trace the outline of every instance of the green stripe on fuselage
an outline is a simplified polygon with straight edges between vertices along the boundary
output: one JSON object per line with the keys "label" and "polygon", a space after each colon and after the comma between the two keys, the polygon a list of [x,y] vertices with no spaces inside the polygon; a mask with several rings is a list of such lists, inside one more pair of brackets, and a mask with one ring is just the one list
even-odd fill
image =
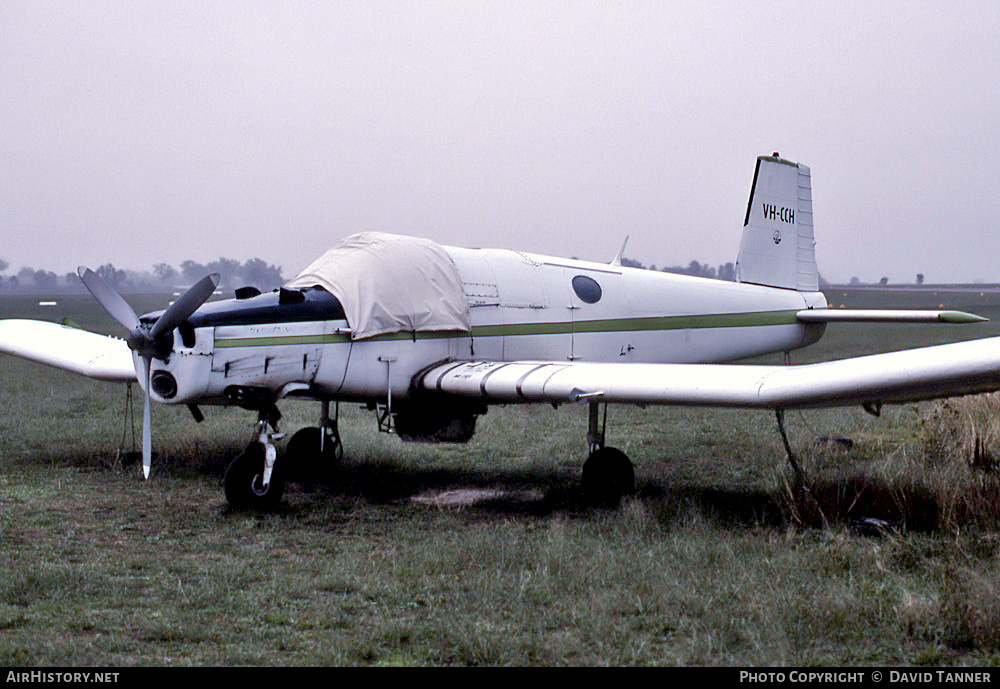
{"label": "green stripe on fuselage", "polygon": [[[472,337],[503,337],[581,333],[603,333],[676,330],[681,329],[732,328],[769,326],[798,324],[796,317],[797,310],[737,313],[669,316],[578,321],[505,324],[474,326],[471,333]],[[351,341],[349,333],[338,334],[217,338],[214,345],[219,348],[327,344],[345,343]],[[440,332],[400,332],[367,338],[366,341],[413,340],[464,337],[469,333],[450,331]]]}
{"label": "green stripe on fuselage", "polygon": [[[796,324],[796,310],[741,313],[654,317],[616,320],[610,321],[583,321],[572,324],[573,333],[608,332],[628,332],[658,330],[748,327]],[[616,327],[604,327],[608,323],[613,323]]]}
{"label": "green stripe on fuselage", "polygon": [[295,345],[331,344],[350,342],[350,334],[328,334],[324,335],[299,335],[277,336],[245,337],[215,338],[215,348],[249,347]]}

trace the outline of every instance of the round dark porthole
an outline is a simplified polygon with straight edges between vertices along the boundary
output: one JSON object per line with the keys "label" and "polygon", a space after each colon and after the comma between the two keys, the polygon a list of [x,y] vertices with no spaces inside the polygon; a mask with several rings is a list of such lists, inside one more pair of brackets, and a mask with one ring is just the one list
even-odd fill
{"label": "round dark porthole", "polygon": [[602,296],[602,290],[599,284],[593,279],[587,276],[579,275],[572,278],[572,286],[577,296],[584,302],[590,304],[598,303]]}

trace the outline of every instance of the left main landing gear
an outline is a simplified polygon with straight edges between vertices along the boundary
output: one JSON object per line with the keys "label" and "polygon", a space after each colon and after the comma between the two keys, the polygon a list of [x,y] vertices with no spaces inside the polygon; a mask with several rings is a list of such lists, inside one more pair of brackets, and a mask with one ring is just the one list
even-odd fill
{"label": "left main landing gear", "polygon": [[614,447],[605,447],[605,435],[607,416],[607,403],[604,403],[603,416],[600,407],[601,401],[589,401],[589,423],[587,436],[590,454],[584,464],[582,472],[582,483],[584,495],[588,503],[596,507],[615,508],[619,506],[623,496],[633,494],[635,490],[634,468],[631,462],[623,452]]}
{"label": "left main landing gear", "polygon": [[291,436],[285,450],[285,461],[288,467],[288,473],[294,479],[308,479],[320,475],[336,466],[343,459],[344,450],[338,426],[339,412],[339,403],[335,403],[334,417],[330,416],[330,401],[323,401],[319,427],[306,427],[299,430]]}

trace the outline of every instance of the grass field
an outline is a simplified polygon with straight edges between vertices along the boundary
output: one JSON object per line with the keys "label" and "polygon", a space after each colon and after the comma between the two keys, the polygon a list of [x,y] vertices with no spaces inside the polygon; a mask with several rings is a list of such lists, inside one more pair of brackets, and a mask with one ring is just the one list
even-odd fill
{"label": "grass field", "polygon": [[[222,472],[248,439],[254,417],[243,410],[207,409],[205,423],[195,425],[185,408],[154,407],[154,474],[147,483],[118,450],[134,448],[123,418],[125,387],[98,383],[9,357],[0,357],[0,665],[890,665],[996,664],[1000,657],[1000,519],[993,425],[1000,403],[990,397],[890,407],[877,419],[855,408],[788,414],[789,431],[821,505],[795,493],[772,413],[668,408],[611,408],[608,443],[622,448],[636,464],[639,494],[614,511],[588,509],[581,499],[577,480],[585,451],[586,409],[575,405],[491,408],[468,446],[411,445],[376,432],[373,414],[348,404],[341,409],[347,455],[336,476],[291,486],[278,514],[260,515],[230,512],[222,493]],[[820,344],[792,355],[801,362],[1000,334],[1000,295],[920,292],[900,295],[904,307],[966,308],[994,320],[973,326],[831,326]],[[88,297],[59,297],[59,307],[40,309],[37,297],[0,297],[0,317],[71,318],[84,327],[115,333],[115,326]],[[462,488],[508,490],[508,497],[456,508],[411,500]],[[830,290],[830,302],[855,307],[891,305],[888,294],[872,291]],[[314,423],[315,405],[283,404],[285,431]],[[850,522],[865,517],[885,519],[892,527],[878,537],[859,535]],[[849,436],[852,449],[815,445],[815,436]],[[139,312],[164,306],[164,297],[130,298]]]}

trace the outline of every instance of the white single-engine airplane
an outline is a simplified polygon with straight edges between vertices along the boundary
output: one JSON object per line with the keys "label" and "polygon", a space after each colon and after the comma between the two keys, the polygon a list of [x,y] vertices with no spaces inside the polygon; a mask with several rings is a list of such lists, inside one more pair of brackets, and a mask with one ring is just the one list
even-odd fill
{"label": "white single-engine airplane", "polygon": [[[125,340],[41,321],[0,320],[0,351],[108,381],[138,381],[144,390],[143,469],[148,478],[150,463],[150,401],[188,405],[197,420],[200,404],[234,404],[258,412],[255,438],[225,472],[225,494],[235,508],[271,508],[282,498],[288,461],[335,461],[343,450],[330,402],[359,401],[379,410],[380,426],[410,440],[465,442],[473,435],[476,417],[497,403],[589,403],[589,456],[583,466],[583,492],[598,503],[614,503],[635,484],[631,462],[621,451],[605,446],[601,409],[610,403],[693,405],[772,409],[781,417],[785,409],[894,402],[1000,390],[1000,337],[806,365],[741,365],[722,362],[795,349],[816,342],[830,321],[904,321],[972,322],[986,319],[955,311],[881,311],[830,309],[818,286],[809,168],[775,156],[759,157],[747,209],[734,283],[623,267],[621,251],[608,265],[504,250],[444,247],[428,240],[378,233],[352,235],[317,260],[280,290],[262,294],[254,288],[237,289],[236,299],[205,303],[219,282],[217,274],[202,279],[164,311],[140,317],[97,273],[81,267],[79,277],[106,311],[129,332]],[[296,432],[278,459],[278,402],[287,397],[321,402],[319,425]]]}

